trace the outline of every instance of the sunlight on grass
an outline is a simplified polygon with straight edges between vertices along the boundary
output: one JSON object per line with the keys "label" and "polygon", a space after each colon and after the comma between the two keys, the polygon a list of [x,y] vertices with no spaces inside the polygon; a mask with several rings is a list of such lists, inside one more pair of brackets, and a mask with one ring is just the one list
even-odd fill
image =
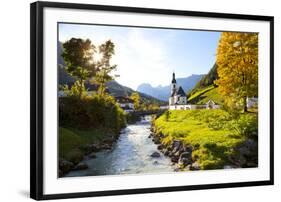
{"label": "sunlight on grass", "polygon": [[[220,168],[227,163],[229,155],[234,153],[233,148],[244,141],[246,137],[243,135],[237,133],[233,126],[235,122],[229,113],[223,110],[192,110],[180,111],[174,110],[170,112],[169,120],[162,115],[155,122],[155,129],[157,134],[163,134],[164,136],[162,143],[168,146],[174,140],[182,140],[187,145],[192,145],[194,149],[193,156],[194,160],[198,160],[200,166],[204,169]],[[248,114],[245,116],[257,116],[254,114]]]}
{"label": "sunlight on grass", "polygon": [[188,99],[188,100],[190,103],[199,104],[206,104],[209,100],[213,100],[216,104],[223,104],[223,100],[222,96],[218,93],[218,88],[212,85],[205,88],[198,90],[191,95]]}

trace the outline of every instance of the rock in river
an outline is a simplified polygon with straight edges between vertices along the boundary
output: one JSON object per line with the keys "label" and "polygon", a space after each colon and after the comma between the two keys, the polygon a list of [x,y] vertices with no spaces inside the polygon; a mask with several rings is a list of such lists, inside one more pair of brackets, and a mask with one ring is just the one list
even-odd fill
{"label": "rock in river", "polygon": [[88,157],[91,158],[96,158],[96,154],[93,152],[89,154]]}
{"label": "rock in river", "polygon": [[75,166],[73,170],[83,170],[88,168],[88,165],[85,163],[80,162],[80,163]]}
{"label": "rock in river", "polygon": [[192,163],[191,157],[192,159],[192,153],[190,152],[184,152],[182,153],[181,153],[179,158],[178,161],[179,164],[184,166],[188,166],[187,165]]}
{"label": "rock in river", "polygon": [[191,165],[190,170],[200,170],[200,165],[196,162],[195,162]]}
{"label": "rock in river", "polygon": [[191,159],[192,155],[192,152],[184,152],[180,154],[180,159],[183,158]]}
{"label": "rock in river", "polygon": [[70,171],[74,166],[75,165],[71,162],[63,159],[60,159],[59,162],[59,169],[60,169],[62,173],[66,173]]}
{"label": "rock in river", "polygon": [[160,157],[160,153],[158,152],[154,152],[149,156],[156,158]]}

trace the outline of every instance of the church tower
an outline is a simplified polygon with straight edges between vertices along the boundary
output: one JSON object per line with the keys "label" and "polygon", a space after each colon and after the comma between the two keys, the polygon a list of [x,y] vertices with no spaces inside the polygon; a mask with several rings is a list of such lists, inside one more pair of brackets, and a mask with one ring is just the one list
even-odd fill
{"label": "church tower", "polygon": [[176,90],[176,84],[175,73],[173,72],[172,80],[171,85],[171,96]]}
{"label": "church tower", "polygon": [[169,104],[170,106],[175,104],[176,100],[174,100],[174,94],[175,94],[177,89],[176,84],[175,73],[173,72],[172,80],[171,85],[171,94],[169,100]]}

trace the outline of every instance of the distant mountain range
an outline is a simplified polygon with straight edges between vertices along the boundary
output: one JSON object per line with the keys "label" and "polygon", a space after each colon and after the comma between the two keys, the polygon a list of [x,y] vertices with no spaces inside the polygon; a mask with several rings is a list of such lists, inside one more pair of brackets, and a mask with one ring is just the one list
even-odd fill
{"label": "distant mountain range", "polygon": [[[168,101],[170,94],[171,89],[170,85],[164,86],[153,87],[149,84],[148,83],[144,83],[140,85],[139,85],[137,89],[137,91],[150,95],[156,98],[164,101]],[[183,90],[184,88],[185,93],[187,93],[192,89],[193,89],[198,82],[205,76],[204,74],[196,75],[194,74],[190,76],[185,78],[178,78],[176,79],[177,83],[177,86],[182,86]]]}

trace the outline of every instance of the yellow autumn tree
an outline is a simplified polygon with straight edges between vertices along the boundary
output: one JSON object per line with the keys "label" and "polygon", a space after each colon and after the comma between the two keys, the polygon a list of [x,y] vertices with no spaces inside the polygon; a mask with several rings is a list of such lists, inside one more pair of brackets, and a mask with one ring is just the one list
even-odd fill
{"label": "yellow autumn tree", "polygon": [[134,103],[134,106],[135,110],[139,110],[140,109],[140,105],[141,99],[139,93],[135,92],[133,92],[130,97],[130,99],[132,99]]}
{"label": "yellow autumn tree", "polygon": [[258,33],[243,33],[227,32],[223,32],[219,41],[216,57],[217,69],[219,79],[214,82],[218,87],[220,94],[225,97],[226,103],[230,106],[238,106],[240,102],[243,107],[245,113],[247,110],[247,97],[258,96]]}

